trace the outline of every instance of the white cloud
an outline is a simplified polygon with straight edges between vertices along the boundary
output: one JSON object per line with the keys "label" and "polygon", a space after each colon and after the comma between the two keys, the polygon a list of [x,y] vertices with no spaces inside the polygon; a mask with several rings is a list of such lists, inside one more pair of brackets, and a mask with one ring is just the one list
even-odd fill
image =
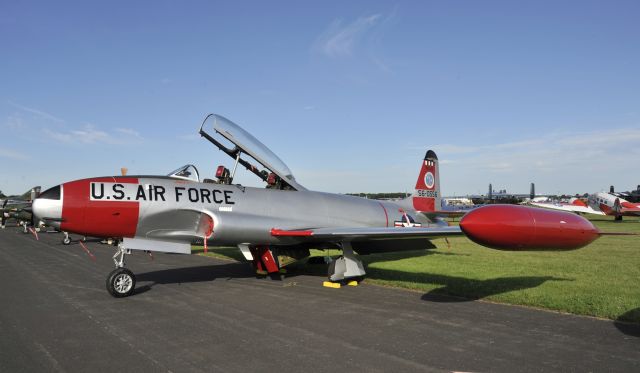
{"label": "white cloud", "polygon": [[4,126],[12,130],[26,130],[27,126],[19,113],[15,113],[13,114],[8,116],[4,124]]}
{"label": "white cloud", "polygon": [[12,106],[21,110],[27,112],[34,114],[42,118],[56,122],[61,123],[66,122],[62,119],[58,118],[53,115],[38,109],[28,107],[20,105],[11,101],[7,102]]}
{"label": "white cloud", "polygon": [[633,175],[640,152],[640,128],[612,128],[614,129],[570,133],[560,132],[509,142],[483,145],[465,146],[450,144],[441,144],[432,147],[440,155],[442,165],[448,164],[450,166],[442,169],[443,178],[443,194],[449,194],[444,186],[445,183],[458,193],[474,193],[479,184],[492,182],[496,185],[509,188],[524,189],[529,182],[535,182],[541,187],[540,191],[546,190],[554,193],[560,190],[566,192],[592,192],[611,184],[618,184],[623,189],[637,184],[637,176]]}
{"label": "white cloud", "polygon": [[115,131],[125,136],[128,136],[129,139],[140,140],[142,140],[142,137],[139,132],[132,129],[126,128],[116,128]]}
{"label": "white cloud", "polygon": [[316,41],[314,48],[315,49],[330,57],[340,57],[351,56],[358,43],[364,36],[364,35],[376,25],[381,17],[380,13],[368,16],[356,18],[356,20],[344,26],[342,20],[335,20],[329,26],[320,36]]}
{"label": "white cloud", "polygon": [[18,152],[13,150],[2,147],[0,147],[0,158],[5,158],[13,160],[25,160],[29,158],[29,157],[24,154]]}
{"label": "white cloud", "polygon": [[98,129],[92,124],[86,124],[83,128],[69,131],[56,131],[46,128],[42,131],[49,137],[60,142],[67,143],[94,144],[104,143],[111,145],[123,145],[137,143],[143,140],[143,139],[138,132],[132,129],[124,128],[116,128],[113,133],[111,133]]}

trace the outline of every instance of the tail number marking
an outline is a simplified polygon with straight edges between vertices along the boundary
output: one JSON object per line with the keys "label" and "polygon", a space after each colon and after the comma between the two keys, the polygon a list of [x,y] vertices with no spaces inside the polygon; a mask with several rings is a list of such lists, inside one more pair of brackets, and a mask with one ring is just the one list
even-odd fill
{"label": "tail number marking", "polygon": [[421,190],[417,190],[417,195],[418,197],[437,198],[438,196],[438,192],[433,190],[425,190],[419,189]]}

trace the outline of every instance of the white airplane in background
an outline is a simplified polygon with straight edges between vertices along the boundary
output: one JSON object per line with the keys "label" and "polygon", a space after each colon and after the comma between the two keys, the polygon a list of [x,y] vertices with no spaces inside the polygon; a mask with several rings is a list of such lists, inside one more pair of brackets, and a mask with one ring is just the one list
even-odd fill
{"label": "white airplane in background", "polygon": [[531,205],[550,209],[590,214],[615,216],[615,220],[622,220],[622,216],[640,216],[640,203],[633,203],[607,192],[600,192],[589,195],[586,204],[582,199],[573,198],[567,203],[537,202],[530,202]]}

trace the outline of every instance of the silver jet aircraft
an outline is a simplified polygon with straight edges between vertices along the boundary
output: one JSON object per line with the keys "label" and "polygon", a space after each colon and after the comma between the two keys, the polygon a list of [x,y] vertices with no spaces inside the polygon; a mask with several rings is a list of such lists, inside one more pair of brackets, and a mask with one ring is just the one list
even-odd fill
{"label": "silver jet aircraft", "polygon": [[[507,250],[574,249],[587,245],[601,234],[588,220],[574,214],[512,205],[494,205],[478,208],[465,215],[458,226],[450,226],[438,217],[440,201],[438,158],[431,149],[420,163],[420,170],[413,195],[400,201],[380,201],[351,196],[309,191],[297,181],[288,167],[270,150],[246,131],[222,116],[213,114],[206,116],[199,133],[235,161],[231,172],[223,166],[217,167],[216,180],[200,179],[197,169],[191,165],[184,166],[168,176],[116,176],[91,178],[67,182],[45,191],[33,204],[33,210],[39,220],[62,230],[88,236],[118,238],[117,250],[114,256],[115,268],[107,277],[107,291],[116,298],[133,294],[136,276],[125,267],[125,255],[135,250],[190,254],[192,243],[199,240],[210,246],[236,246],[260,273],[278,273],[285,265],[309,256],[309,249],[337,248],[344,254],[329,265],[329,280],[337,282],[362,278],[365,274],[364,266],[354,253],[362,255],[380,252],[434,248],[429,239],[446,236],[466,234],[472,240],[488,247]],[[247,187],[232,183],[238,166],[244,167],[265,182],[265,188]]]}
{"label": "silver jet aircraft", "polygon": [[19,224],[23,226],[23,232],[27,234],[29,225],[34,225],[33,222],[31,209],[32,201],[40,194],[41,186],[36,186],[19,196],[10,196],[3,200],[0,200],[1,211],[0,218],[0,228],[5,230],[6,222],[10,219],[15,219]]}

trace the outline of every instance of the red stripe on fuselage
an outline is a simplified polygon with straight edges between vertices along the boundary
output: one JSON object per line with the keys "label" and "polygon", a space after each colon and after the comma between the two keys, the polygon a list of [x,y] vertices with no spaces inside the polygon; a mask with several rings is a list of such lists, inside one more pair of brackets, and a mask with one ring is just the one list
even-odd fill
{"label": "red stripe on fuselage", "polygon": [[380,205],[383,209],[385,214],[386,222],[386,227],[390,226],[389,225],[389,220],[387,211],[383,204],[379,202]]}
{"label": "red stripe on fuselage", "polygon": [[90,186],[92,182],[104,182],[128,184],[138,184],[138,178],[122,177],[105,177],[73,181],[63,184],[63,201],[61,230],[96,237],[135,237],[139,214],[139,202],[123,201],[90,201]]}

